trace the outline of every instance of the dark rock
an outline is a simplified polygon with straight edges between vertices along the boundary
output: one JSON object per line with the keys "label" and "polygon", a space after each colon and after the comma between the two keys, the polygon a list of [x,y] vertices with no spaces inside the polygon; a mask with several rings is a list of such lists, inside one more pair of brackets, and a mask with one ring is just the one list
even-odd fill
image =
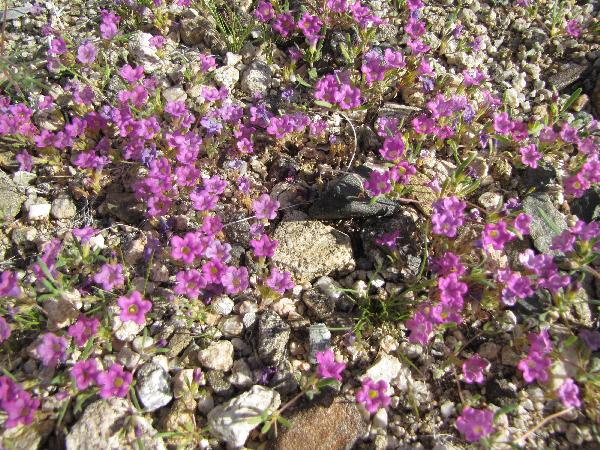
{"label": "dark rock", "polygon": [[416,115],[422,111],[422,109],[417,107],[406,105],[396,103],[388,102],[381,107],[378,112],[378,118],[385,117],[391,117],[406,121]]}
{"label": "dark rock", "polygon": [[374,202],[364,193],[363,186],[364,179],[357,174],[348,174],[329,183],[325,190],[309,209],[309,217],[315,219],[321,219],[330,220],[339,219],[360,218],[378,216],[389,216],[394,214],[401,207],[396,203],[387,199],[378,199]]}
{"label": "dark rock", "polygon": [[309,313],[317,319],[322,320],[331,317],[335,307],[335,301],[322,293],[313,288],[303,291],[302,300],[309,310]]}
{"label": "dark rock", "polygon": [[515,387],[509,385],[509,381],[504,378],[495,377],[493,378],[489,378],[485,386],[486,388],[486,397],[489,402],[502,404],[507,403],[511,400],[517,398],[517,392]]}
{"label": "dark rock", "polygon": [[145,209],[141,203],[137,201],[133,193],[115,192],[110,191],[107,195],[105,202],[101,205],[101,209],[116,217],[123,222],[127,224],[136,224],[140,222],[144,219]]}
{"label": "dark rock", "polygon": [[389,249],[377,243],[376,239],[381,237],[385,233],[389,233],[398,230],[400,231],[399,237],[396,242],[399,261],[397,265],[400,275],[405,278],[410,278],[417,275],[421,262],[423,249],[421,229],[418,222],[418,216],[412,208],[408,207],[402,207],[393,217],[381,219],[370,219],[365,223],[361,235],[365,255],[376,265],[385,261],[385,256],[389,251]]}
{"label": "dark rock", "polygon": [[591,67],[589,66],[572,63],[568,63],[559,68],[557,73],[549,77],[548,82],[558,90],[559,92],[562,91],[567,87],[577,82],[582,80]]}
{"label": "dark rock", "polygon": [[284,359],[286,354],[287,344],[290,337],[290,326],[282,320],[280,316],[275,312],[271,310],[266,310],[259,319],[258,328],[258,356],[265,366],[278,366]]}
{"label": "dark rock", "polygon": [[281,394],[285,395],[290,394],[297,391],[299,385],[293,373],[291,365],[288,361],[283,361],[277,368],[269,382],[269,386]]}
{"label": "dark rock", "polygon": [[574,199],[570,204],[571,212],[578,216],[582,221],[589,222],[600,219],[600,194],[598,188],[594,187],[595,188],[588,189],[582,197]]}
{"label": "dark rock", "polygon": [[247,250],[250,246],[250,241],[251,237],[250,228],[250,220],[243,220],[246,216],[243,214],[235,214],[228,217],[224,221],[223,233],[225,234],[228,242],[232,245],[237,244]]}
{"label": "dark rock", "polygon": [[556,182],[557,176],[555,169],[551,166],[540,167],[540,166],[534,169],[528,167],[525,171],[524,175],[522,178],[523,184],[526,191],[533,189],[537,191],[545,191],[549,184]]}
{"label": "dark rock", "polygon": [[15,218],[19,212],[23,203],[25,200],[25,196],[20,193],[12,180],[2,171],[0,171],[0,221],[9,221]]}

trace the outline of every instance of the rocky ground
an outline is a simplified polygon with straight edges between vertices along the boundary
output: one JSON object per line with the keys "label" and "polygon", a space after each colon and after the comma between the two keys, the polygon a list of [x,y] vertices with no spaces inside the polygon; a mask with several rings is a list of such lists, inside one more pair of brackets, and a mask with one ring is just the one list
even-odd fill
{"label": "rocky ground", "polygon": [[[373,0],[362,3],[385,22],[365,29],[352,25],[346,16],[320,12],[336,19],[321,31],[319,59],[311,63],[311,45],[300,32],[282,37],[256,18],[256,2],[201,3],[93,2],[8,4],[0,53],[3,87],[0,165],[1,266],[0,311],[7,334],[0,325],[0,369],[33,396],[30,418],[10,427],[10,406],[0,411],[1,447],[6,448],[187,448],[368,449],[551,448],[599,448],[600,362],[597,349],[580,336],[598,331],[596,256],[582,262],[553,248],[553,238],[581,221],[596,221],[600,197],[594,184],[578,197],[565,188],[565,180],[583,165],[565,137],[533,167],[519,160],[519,145],[493,131],[494,114],[504,111],[529,125],[529,140],[545,125],[569,124],[596,147],[584,157],[596,158],[600,107],[600,7],[594,2],[427,1],[415,16],[427,27],[421,38],[430,48],[416,57],[409,47],[407,2]],[[208,236],[227,246],[227,267],[247,268],[246,288],[206,285],[194,295],[178,291],[180,272],[202,265],[174,256],[174,238],[207,228],[207,217],[219,217],[223,228]],[[408,321],[425,301],[437,301],[435,260],[451,249],[469,270],[463,320],[433,331],[427,344],[417,342]],[[362,78],[363,108],[339,108],[314,101],[315,84],[335,69],[355,70],[360,80],[361,61],[368,50],[401,49],[409,64],[369,87]],[[560,271],[572,277],[560,295],[537,292],[509,306],[501,302],[499,270],[518,267],[521,252],[556,255]],[[372,171],[386,168],[379,151],[383,141],[377,125],[382,118],[398,119],[407,144],[406,157],[417,170],[401,189],[374,198],[366,193]],[[476,119],[456,127],[456,138],[413,134],[414,119],[429,110],[437,92],[467,96]],[[215,204],[205,210],[194,205],[195,184],[174,186],[172,171],[183,166],[180,151],[188,132],[202,137],[201,151],[192,158],[200,180],[215,176],[226,182]],[[501,220],[511,202],[531,219],[530,234],[488,254],[476,243],[485,224]],[[101,395],[96,385],[80,389],[70,372],[77,362],[92,359],[105,371],[115,363],[133,378],[123,395]],[[535,330],[549,330],[554,347],[547,379],[526,383],[519,365],[528,352],[527,335]],[[471,220],[450,240],[431,232],[437,201],[451,191],[466,202]],[[120,71],[123,66],[143,67],[150,96],[131,108],[137,123],[119,128],[114,110],[130,87]],[[317,365],[316,354],[330,348],[345,367],[342,381],[308,396],[307,381]],[[457,419],[468,404],[497,413],[489,440],[469,439],[457,429]],[[385,380],[389,406],[370,414],[355,396],[364,379]],[[137,290],[153,307],[141,321],[125,320],[119,299]],[[460,365],[475,354],[489,362],[483,383],[465,383]],[[278,135],[267,127],[275,118],[294,113],[304,114],[302,130]],[[555,394],[567,377],[578,383],[582,405],[571,408]],[[77,345],[71,329],[82,317],[99,318],[94,336]],[[49,364],[41,350],[46,332],[65,339],[66,349]],[[105,264],[120,264],[124,280],[108,287],[94,277]],[[60,145],[59,133],[78,118],[93,116],[72,143]],[[171,165],[150,196],[136,183],[153,178],[159,156]],[[16,104],[31,107],[30,127],[10,132]],[[278,242],[272,256],[259,257],[252,243],[262,232]],[[217,106],[242,110],[243,117],[219,122],[223,130],[212,134]],[[292,284],[281,291],[264,281],[274,268],[291,274]],[[264,219],[254,203],[264,193],[277,202],[275,216]],[[157,116],[157,131],[136,150],[131,133],[155,126],[145,120]],[[87,39],[101,49],[92,64],[83,62],[78,50]],[[118,33],[105,40],[106,12],[119,15]],[[297,19],[306,8],[318,16],[320,3],[289,2]],[[269,413],[279,410],[290,426],[263,427]],[[486,77],[471,90],[464,82],[464,71]],[[91,150],[106,163],[81,164],[81,155]],[[59,35],[65,39],[67,50],[59,54],[48,50]],[[494,135],[496,149],[479,144],[482,135]],[[225,92],[220,100],[209,101],[208,87]],[[569,20],[579,21],[581,33],[564,31]],[[502,102],[494,113],[484,109],[492,97]],[[380,241],[383,236],[398,231],[391,248]],[[215,55],[215,68],[202,69],[206,55]],[[0,399],[8,406],[9,388],[0,383]],[[151,202],[164,194],[169,203],[165,210]],[[253,149],[247,153],[237,144],[249,136]],[[174,104],[184,105],[185,113],[170,112]],[[50,144],[40,143],[44,131],[52,136]],[[93,229],[85,239],[76,233],[87,227]],[[302,57],[290,58],[290,49],[303,51]],[[33,158],[31,165],[23,164],[23,151]],[[181,126],[188,112],[194,125]]]}

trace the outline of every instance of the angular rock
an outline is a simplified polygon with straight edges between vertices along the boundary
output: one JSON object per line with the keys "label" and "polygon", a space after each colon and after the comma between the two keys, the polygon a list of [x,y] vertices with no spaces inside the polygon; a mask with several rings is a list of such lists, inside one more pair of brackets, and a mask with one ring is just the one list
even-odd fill
{"label": "angular rock", "polygon": [[550,253],[555,254],[556,252],[550,251],[553,237],[559,234],[567,228],[565,216],[560,212],[556,208],[548,195],[544,193],[533,193],[524,198],[522,205],[524,212],[531,216],[530,234],[535,246],[537,250],[543,253]]}
{"label": "angular rock", "polygon": [[252,96],[259,94],[264,94],[270,88],[272,80],[272,72],[270,67],[265,63],[261,61],[253,61],[244,72],[241,81],[241,87],[243,91]]}
{"label": "angular rock", "polygon": [[15,218],[19,212],[23,203],[25,200],[25,196],[19,192],[16,186],[10,178],[2,171],[0,171],[0,221],[9,221]]}
{"label": "angular rock", "polygon": [[313,204],[309,210],[309,217],[313,219],[325,220],[329,220],[370,217],[375,216],[389,216],[399,209],[399,205],[392,201],[384,198],[378,199],[374,202],[365,193],[363,187],[364,178],[357,174],[349,174],[329,182],[325,190]]}
{"label": "angular rock", "polygon": [[278,268],[290,271],[295,277],[297,281],[309,281],[315,278],[335,272],[348,272],[354,269],[355,265],[351,243],[349,236],[323,223],[314,221],[289,221],[280,223],[273,236],[279,243],[272,260]]}
{"label": "angular rock", "polygon": [[139,66],[143,66],[146,72],[147,73],[151,73],[157,70],[161,65],[161,60],[157,54],[157,49],[150,44],[151,34],[138,31],[136,31],[129,36],[128,45],[129,52],[134,63]]}
{"label": "angular rock", "polygon": [[225,377],[225,372],[216,370],[210,370],[206,376],[208,385],[210,386],[215,394],[225,397],[230,397],[233,391],[231,382]]}
{"label": "angular rock", "polygon": [[220,340],[212,344],[208,347],[198,353],[198,359],[202,366],[209,369],[224,371],[230,370],[233,364],[233,357],[234,349],[232,343],[226,340]]}
{"label": "angular rock", "polygon": [[239,72],[236,68],[227,66],[223,66],[218,68],[213,72],[215,80],[222,86],[223,86],[230,90],[234,87],[239,80]]}
{"label": "angular rock", "polygon": [[111,327],[113,334],[118,340],[131,343],[144,327],[146,323],[139,325],[135,322],[130,320],[123,322],[120,318],[120,308],[115,305],[108,308],[111,319]]}
{"label": "angular rock", "polygon": [[302,300],[308,309],[310,314],[318,320],[323,320],[330,317],[333,313],[335,306],[335,302],[324,294],[313,288],[303,291]]}
{"label": "angular rock", "polygon": [[257,351],[260,359],[266,366],[277,366],[285,358],[287,347],[287,343],[290,337],[291,330],[289,325],[283,321],[277,313],[270,310],[266,310],[259,319],[258,328],[258,345]]}
{"label": "angular rock", "polygon": [[247,388],[253,385],[254,379],[253,373],[250,367],[244,359],[240,359],[234,362],[232,370],[232,374],[229,378],[229,380],[232,384],[238,388]]}
{"label": "angular rock", "polygon": [[250,433],[258,424],[251,419],[259,416],[266,410],[272,411],[276,409],[280,406],[281,402],[279,393],[271,389],[259,385],[255,385],[248,391],[232,399],[227,402],[217,406],[208,414],[208,425],[211,432],[218,439],[225,442],[232,447],[240,447],[244,445]]}
{"label": "angular rock", "polygon": [[572,63],[566,63],[557,72],[556,74],[550,76],[548,80],[549,84],[555,87],[559,92],[571,85],[581,80],[585,74],[589,71],[590,67],[588,66]]}
{"label": "angular rock", "polygon": [[600,190],[595,187],[592,188],[587,190],[582,197],[574,199],[570,202],[570,206],[572,213],[576,214],[579,218],[589,223],[593,220],[600,220]]}
{"label": "angular rock", "polygon": [[[145,450],[164,450],[165,446],[161,438],[156,436],[157,432],[147,420],[139,416],[135,417],[136,431],[132,429],[124,429],[125,420],[131,418],[133,411],[131,410],[127,401],[120,398],[114,398],[107,400],[97,400],[88,406],[79,420],[75,423],[66,437],[66,450],[95,450],[99,448],[114,450],[126,448],[138,448],[136,440],[140,440]],[[139,437],[135,436],[138,431]]]}
{"label": "angular rock", "polygon": [[55,425],[54,421],[50,420],[37,420],[30,424],[18,426],[4,430],[0,438],[0,448],[15,450],[34,450],[44,448],[42,444],[54,429]]}
{"label": "angular rock", "polygon": [[51,298],[45,301],[43,305],[43,308],[47,316],[48,323],[47,326],[50,331],[56,331],[70,325],[76,321],[80,314],[78,309],[82,307],[81,296],[77,290],[66,292],[62,298]]}
{"label": "angular rock", "polygon": [[337,400],[327,407],[319,406],[314,406],[294,414],[290,418],[293,427],[282,432],[275,444],[275,450],[348,450],[354,447],[367,429],[367,425],[363,419],[358,407],[355,403],[344,402]]}
{"label": "angular rock", "polygon": [[76,215],[77,211],[76,206],[70,198],[66,197],[59,197],[52,202],[51,207],[50,213],[54,218],[59,219],[68,219],[72,218]]}
{"label": "angular rock", "polygon": [[373,380],[385,380],[390,387],[388,393],[394,392],[393,391],[390,386],[395,386],[404,393],[412,382],[412,376],[409,368],[393,355],[383,354],[374,365],[369,368],[364,375],[360,377],[361,380],[367,377],[371,378]]}
{"label": "angular rock", "polygon": [[171,378],[167,372],[160,366],[154,363],[146,363],[136,372],[136,391],[139,399],[143,407],[148,411],[154,411],[166,405],[172,400],[173,396],[171,389]]}

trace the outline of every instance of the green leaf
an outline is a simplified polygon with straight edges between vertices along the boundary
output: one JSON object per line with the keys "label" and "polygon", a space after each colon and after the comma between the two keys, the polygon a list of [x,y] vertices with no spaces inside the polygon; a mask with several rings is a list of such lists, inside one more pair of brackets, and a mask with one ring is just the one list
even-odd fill
{"label": "green leaf", "polygon": [[303,86],[308,88],[312,88],[312,85],[305,81],[301,76],[297,75],[296,74],[296,79],[297,83]]}
{"label": "green leaf", "polygon": [[577,336],[573,335],[568,338],[563,342],[563,346],[567,348],[572,346],[576,341],[577,343]]}
{"label": "green leaf", "polygon": [[569,97],[561,109],[560,113],[562,114],[568,110],[579,97],[580,96],[582,92],[582,88],[580,87]]}
{"label": "green leaf", "polygon": [[291,424],[289,420],[288,420],[282,416],[277,416],[277,421],[282,424],[285,428],[291,428]]}
{"label": "green leaf", "polygon": [[495,414],[494,415],[494,423],[496,423],[497,419],[503,415],[507,414],[517,409],[518,408],[518,404],[514,404],[508,405],[497,410]]}
{"label": "green leaf", "polygon": [[330,103],[325,101],[318,100],[315,100],[314,102],[316,105],[328,108],[332,108],[334,106]]}
{"label": "green leaf", "polygon": [[261,430],[261,434],[267,434],[270,429],[272,425],[272,422],[269,421],[264,424]]}

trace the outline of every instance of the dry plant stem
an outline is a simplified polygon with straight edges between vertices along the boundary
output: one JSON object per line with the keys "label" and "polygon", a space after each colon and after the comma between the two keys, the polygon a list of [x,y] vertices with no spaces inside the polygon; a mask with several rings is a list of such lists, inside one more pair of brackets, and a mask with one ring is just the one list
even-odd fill
{"label": "dry plant stem", "polygon": [[343,113],[340,112],[340,114],[350,125],[353,132],[354,140],[354,147],[353,151],[352,156],[346,170],[350,170],[352,166],[354,159],[355,158],[358,145],[357,136],[355,128],[353,124],[349,118]]}
{"label": "dry plant stem", "polygon": [[526,440],[530,436],[549,422],[554,419],[566,414],[574,408],[572,407],[565,409],[546,417],[539,423],[524,434],[516,439],[515,444],[519,444]]}

